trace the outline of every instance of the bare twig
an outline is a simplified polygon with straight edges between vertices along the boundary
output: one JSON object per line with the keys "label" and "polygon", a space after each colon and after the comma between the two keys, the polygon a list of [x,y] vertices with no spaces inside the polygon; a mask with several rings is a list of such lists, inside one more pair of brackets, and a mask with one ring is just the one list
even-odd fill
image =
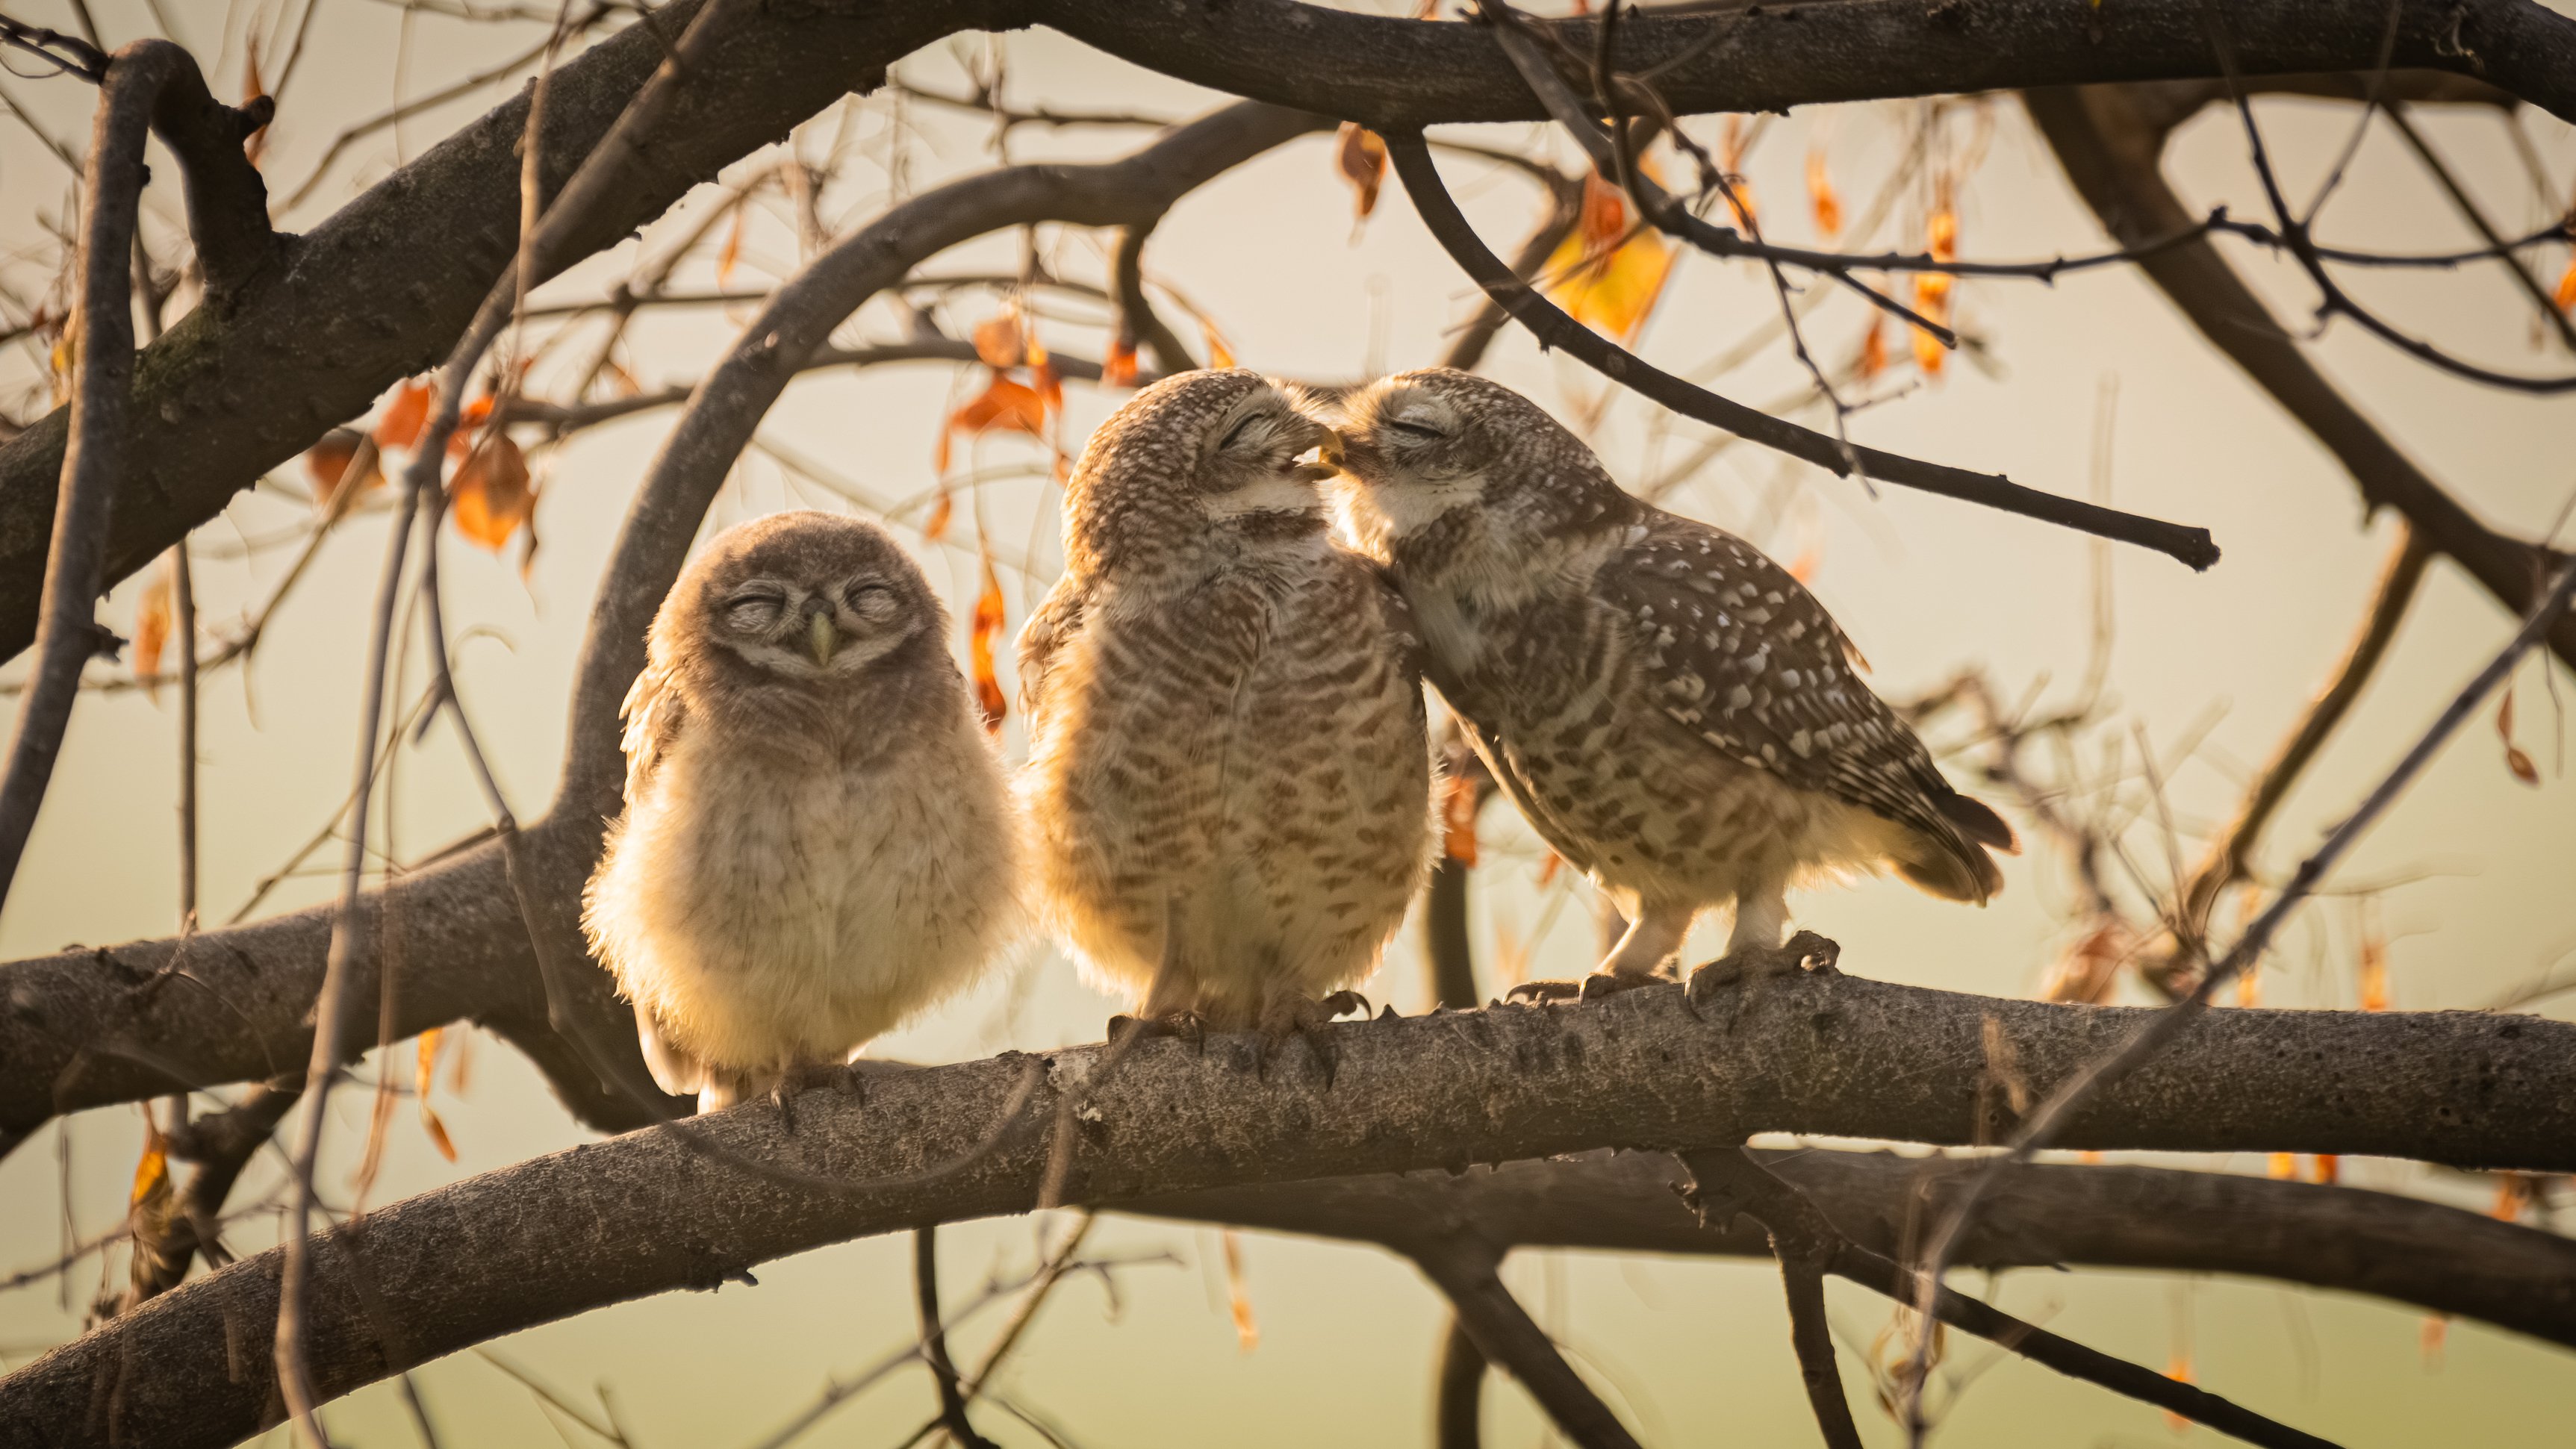
{"label": "bare twig", "polygon": [[[2281,924],[2410,783],[2456,730],[2485,700],[2576,599],[2576,562],[2569,562],[2503,649],[2464,687],[2416,743],[2314,853],[2185,998],[2149,1018],[2118,1047],[2061,1082],[2016,1129],[2001,1161],[2020,1162],[2051,1142],[2062,1125],[2165,1048],[2207,1011],[2213,992],[2261,956]],[[1925,1429],[1920,1388],[1930,1352],[1929,1327],[1932,1304],[1955,1246],[1995,1178],[1991,1171],[1974,1178],[1928,1238],[1919,1263],[1914,1266],[1916,1307],[1927,1319],[1912,1349],[1913,1372],[1904,1378],[1905,1421],[1918,1441]]]}
{"label": "bare twig", "polygon": [[1183,342],[1156,313],[1147,297],[1142,269],[1143,247],[1161,218],[1159,214],[1119,229],[1111,270],[1111,294],[1118,311],[1117,341],[1132,351],[1139,347],[1150,348],[1158,368],[1165,374],[1194,370],[1199,366]]}
{"label": "bare twig", "polygon": [[[2061,1337],[1942,1286],[1923,1307],[1933,1321],[1950,1324],[2074,1378],[2087,1381],[2253,1443],[2283,1449],[2334,1449],[2330,1442],[2278,1423],[2208,1392]],[[1681,1154],[1695,1180],[1685,1196],[1707,1226],[1720,1228],[1739,1211],[1762,1221],[1775,1240],[1797,1243],[1821,1268],[1904,1302],[1909,1271],[1895,1260],[1852,1243],[1804,1194],[1740,1151],[1713,1149]],[[1918,1398],[1922,1368],[1917,1364],[1899,1377]]]}
{"label": "bare twig", "polygon": [[1637,1440],[1574,1370],[1497,1277],[1501,1251],[1467,1233],[1451,1233],[1401,1247],[1452,1303],[1458,1323],[1485,1361],[1499,1366],[1519,1380],[1566,1436],[1585,1449],[1637,1449]]}
{"label": "bare twig", "polygon": [[[46,792],[77,693],[82,666],[104,641],[93,615],[102,586],[111,504],[124,464],[135,357],[131,271],[148,133],[158,129],[186,161],[199,164],[210,148],[208,132],[231,135],[236,167],[242,128],[265,118],[264,111],[234,112],[213,102],[188,54],[168,42],[147,39],[100,63],[101,98],[84,173],[80,294],[70,440],[63,459],[47,558],[35,680],[23,698],[0,784],[0,903],[4,903]],[[249,259],[231,176],[208,163],[189,167],[190,206],[210,294],[237,283]],[[264,213],[254,222],[261,251],[268,240]]]}
{"label": "bare twig", "polygon": [[1462,1319],[1453,1308],[1447,1327],[1435,1379],[1435,1449],[1482,1449],[1482,1391],[1488,1364]]}
{"label": "bare twig", "polygon": [[2203,859],[2179,893],[2179,917],[2190,954],[2204,956],[2207,925],[2215,904],[2228,887],[2252,878],[2254,849],[2275,810],[2363,691],[2394,638],[2420,583],[2431,552],[2412,526],[2404,528],[2383,572],[2365,620],[2330,684],[2314,699],[2300,724],[2258,774],[2235,818],[2213,841]]}
{"label": "bare twig", "polygon": [[[1839,441],[1739,404],[1665,373],[1578,323],[1512,274],[1481,242],[1449,196],[1418,133],[1386,136],[1392,161],[1428,228],[1463,269],[1545,345],[1562,349],[1608,377],[1668,407],[1841,475],[1853,466]],[[2200,570],[2215,562],[2218,553],[2206,530],[2175,525],[2029,489],[1999,476],[1983,475],[1868,448],[1856,448],[1858,460],[1872,478],[1977,503],[2159,551]]]}
{"label": "bare twig", "polygon": [[919,1352],[932,1373],[941,1405],[940,1420],[947,1433],[966,1449],[997,1449],[973,1428],[966,1411],[966,1397],[960,1386],[958,1371],[950,1357],[939,1302],[935,1224],[915,1229],[913,1236],[916,1301],[919,1317]]}
{"label": "bare twig", "polygon": [[[2457,176],[2415,124],[2405,103],[2392,97],[2382,103],[2389,122],[2466,222],[2497,255],[2497,259],[2518,288],[2533,305],[2537,316],[2552,328],[2564,347],[2576,353],[2576,320],[2560,309],[2550,291],[2520,258],[2515,247],[2505,240]],[[2562,233],[2568,224],[2560,222]]]}

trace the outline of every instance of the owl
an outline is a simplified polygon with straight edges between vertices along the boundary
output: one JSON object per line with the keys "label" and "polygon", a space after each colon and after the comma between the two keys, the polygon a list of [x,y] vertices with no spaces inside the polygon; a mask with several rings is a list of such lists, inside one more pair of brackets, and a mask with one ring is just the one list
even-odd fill
{"label": "owl", "polygon": [[1402,599],[1369,561],[1334,542],[1320,482],[1334,467],[1305,457],[1331,448],[1331,433],[1257,372],[1226,370],[1185,373],[1139,391],[1093,435],[1065,491],[1065,574],[1022,632],[1018,668],[1032,744],[1025,789],[1035,840],[1033,873],[1049,923],[1095,984],[1130,994],[1146,1020],[1224,1030],[1259,1027],[1276,1043],[1298,1030],[1330,1064],[1319,1025],[1375,967],[1427,868],[1430,839],[1429,755],[1415,641]]}
{"label": "owl", "polygon": [[1599,884],[1632,922],[1583,989],[1590,995],[1656,980],[1701,910],[1733,904],[1728,954],[1693,989],[1752,970],[1779,971],[1828,942],[1807,935],[1782,952],[1787,887],[1813,877],[1893,867],[1934,896],[1983,904],[2002,884],[1989,849],[2012,850],[2013,832],[1991,809],[1951,788],[1911,729],[1855,676],[1851,646],[1821,605],[1789,574],[1733,535],[1652,507],[1619,489],[1586,446],[1528,399],[1481,377],[1439,368],[1389,377],[1351,396],[1341,431],[1349,528],[1405,593],[1425,645],[1426,671],[1507,793],[1549,845]]}
{"label": "owl", "polygon": [[946,645],[947,615],[919,570],[876,525],[816,512],[781,512],[719,533],[677,581],[651,626],[648,665],[625,700],[626,806],[585,895],[584,924],[594,950],[634,1005],[645,1057],[658,1083],[712,1111],[756,1092],[787,1092],[804,1068],[844,1061],[872,1038],[972,983],[1013,929],[1022,856],[1007,779]]}

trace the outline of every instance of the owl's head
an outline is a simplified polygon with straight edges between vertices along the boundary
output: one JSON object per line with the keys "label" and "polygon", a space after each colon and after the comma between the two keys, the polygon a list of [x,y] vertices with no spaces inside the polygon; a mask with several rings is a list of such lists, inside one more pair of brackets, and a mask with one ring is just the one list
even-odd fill
{"label": "owl's head", "polygon": [[1193,371],[1162,380],[1138,392],[1094,432],[1065,490],[1065,553],[1069,571],[1150,569],[1203,556],[1209,548],[1320,534],[1327,524],[1321,481],[1331,476],[1332,430],[1300,407],[1291,390],[1249,369]]}
{"label": "owl's head", "polygon": [[806,691],[861,678],[892,661],[929,649],[944,659],[945,612],[920,571],[882,528],[863,520],[812,511],[789,511],[761,517],[719,533],[683,573],[654,622],[652,646],[657,660],[693,664],[705,678],[739,687]]}
{"label": "owl's head", "polygon": [[1531,400],[1489,379],[1453,369],[1432,368],[1393,375],[1360,389],[1344,399],[1339,427],[1344,500],[1353,533],[1380,558],[1392,558],[1409,544],[1452,539],[1472,531],[1484,544],[1509,548],[1630,521],[1639,506],[1616,487],[1587,446]]}

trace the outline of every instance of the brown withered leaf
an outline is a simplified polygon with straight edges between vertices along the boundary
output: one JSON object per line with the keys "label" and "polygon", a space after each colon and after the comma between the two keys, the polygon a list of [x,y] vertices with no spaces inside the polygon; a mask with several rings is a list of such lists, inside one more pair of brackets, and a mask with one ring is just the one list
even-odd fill
{"label": "brown withered leaf", "polygon": [[2508,771],[2520,782],[2535,787],[2541,783],[2539,773],[2530,757],[2516,744],[2513,732],[2515,693],[2509,685],[2501,700],[2497,717],[2497,731],[2503,743]]}
{"label": "brown withered leaf", "polygon": [[1442,780],[1440,804],[1445,856],[1471,868],[1478,864],[1477,804],[1477,786],[1473,779],[1463,775],[1451,775]]}
{"label": "brown withered leaf", "polygon": [[1345,121],[1337,132],[1335,148],[1335,168],[1354,191],[1355,220],[1364,220],[1374,211],[1388,164],[1388,153],[1383,140],[1374,132],[1353,122]]}
{"label": "brown withered leaf", "polygon": [[957,432],[979,435],[996,431],[1017,431],[1037,438],[1044,435],[1046,412],[1045,400],[1036,390],[996,369],[986,389],[953,412],[942,429],[935,456],[935,472],[946,474],[952,458],[951,442]]}
{"label": "brown withered leaf", "polygon": [[989,367],[1003,369],[1017,365],[1022,361],[1026,348],[1020,321],[1015,309],[1007,308],[974,327],[972,335],[974,345],[980,359]]}
{"label": "brown withered leaf", "polygon": [[375,438],[379,448],[410,448],[416,441],[426,422],[432,397],[432,388],[426,380],[401,384],[381,415],[375,429]]}
{"label": "brown withered leaf", "polygon": [[135,616],[131,665],[136,678],[145,682],[147,693],[157,702],[158,692],[157,678],[164,649],[170,639],[174,616],[174,592],[172,571],[166,557],[138,598]]}
{"label": "brown withered leaf", "polygon": [[535,499],[524,454],[514,441],[498,430],[469,453],[450,483],[450,510],[460,534],[497,553],[515,532],[532,518]]}

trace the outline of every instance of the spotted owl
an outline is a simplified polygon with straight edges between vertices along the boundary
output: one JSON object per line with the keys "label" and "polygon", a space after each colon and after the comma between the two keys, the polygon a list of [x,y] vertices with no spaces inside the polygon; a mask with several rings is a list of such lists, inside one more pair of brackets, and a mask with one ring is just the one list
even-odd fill
{"label": "spotted owl", "polygon": [[1430,834],[1429,759],[1415,640],[1402,599],[1368,560],[1334,543],[1319,482],[1334,469],[1303,457],[1331,444],[1331,433],[1257,372],[1194,371],[1144,388],[1094,434],[1066,489],[1063,576],[1022,633],[1018,666],[1032,744],[1026,779],[1040,893],[1051,925],[1097,984],[1131,993],[1146,1019],[1193,1017],[1209,1028],[1309,1026],[1316,998],[1356,984],[1373,971],[1427,867]]}
{"label": "spotted owl", "polygon": [[1549,845],[1597,881],[1632,922],[1590,984],[1602,990],[1652,980],[1704,908],[1734,905],[1728,963],[1777,969],[1788,887],[1812,877],[1892,866],[1935,896],[1982,904],[2002,886],[1990,849],[2012,850],[2013,832],[1990,808],[1953,790],[1909,727],[1855,676],[1850,643],[1804,586],[1740,538],[1650,506],[1619,489],[1586,446],[1529,400],[1484,378],[1437,368],[1384,379],[1347,400],[1342,491],[1353,533],[1406,594],[1426,646],[1426,670],[1502,786]]}
{"label": "spotted owl", "polygon": [[635,1007],[646,1062],[665,1091],[697,1094],[701,1111],[782,1086],[802,1067],[843,1061],[881,1033],[973,982],[1013,928],[1021,854],[1008,782],[946,645],[948,616],[921,573],[884,531],[864,520],[786,511],[720,533],[681,576],[652,623],[648,665],[625,700],[626,807],[586,893],[584,924],[595,951]]}

